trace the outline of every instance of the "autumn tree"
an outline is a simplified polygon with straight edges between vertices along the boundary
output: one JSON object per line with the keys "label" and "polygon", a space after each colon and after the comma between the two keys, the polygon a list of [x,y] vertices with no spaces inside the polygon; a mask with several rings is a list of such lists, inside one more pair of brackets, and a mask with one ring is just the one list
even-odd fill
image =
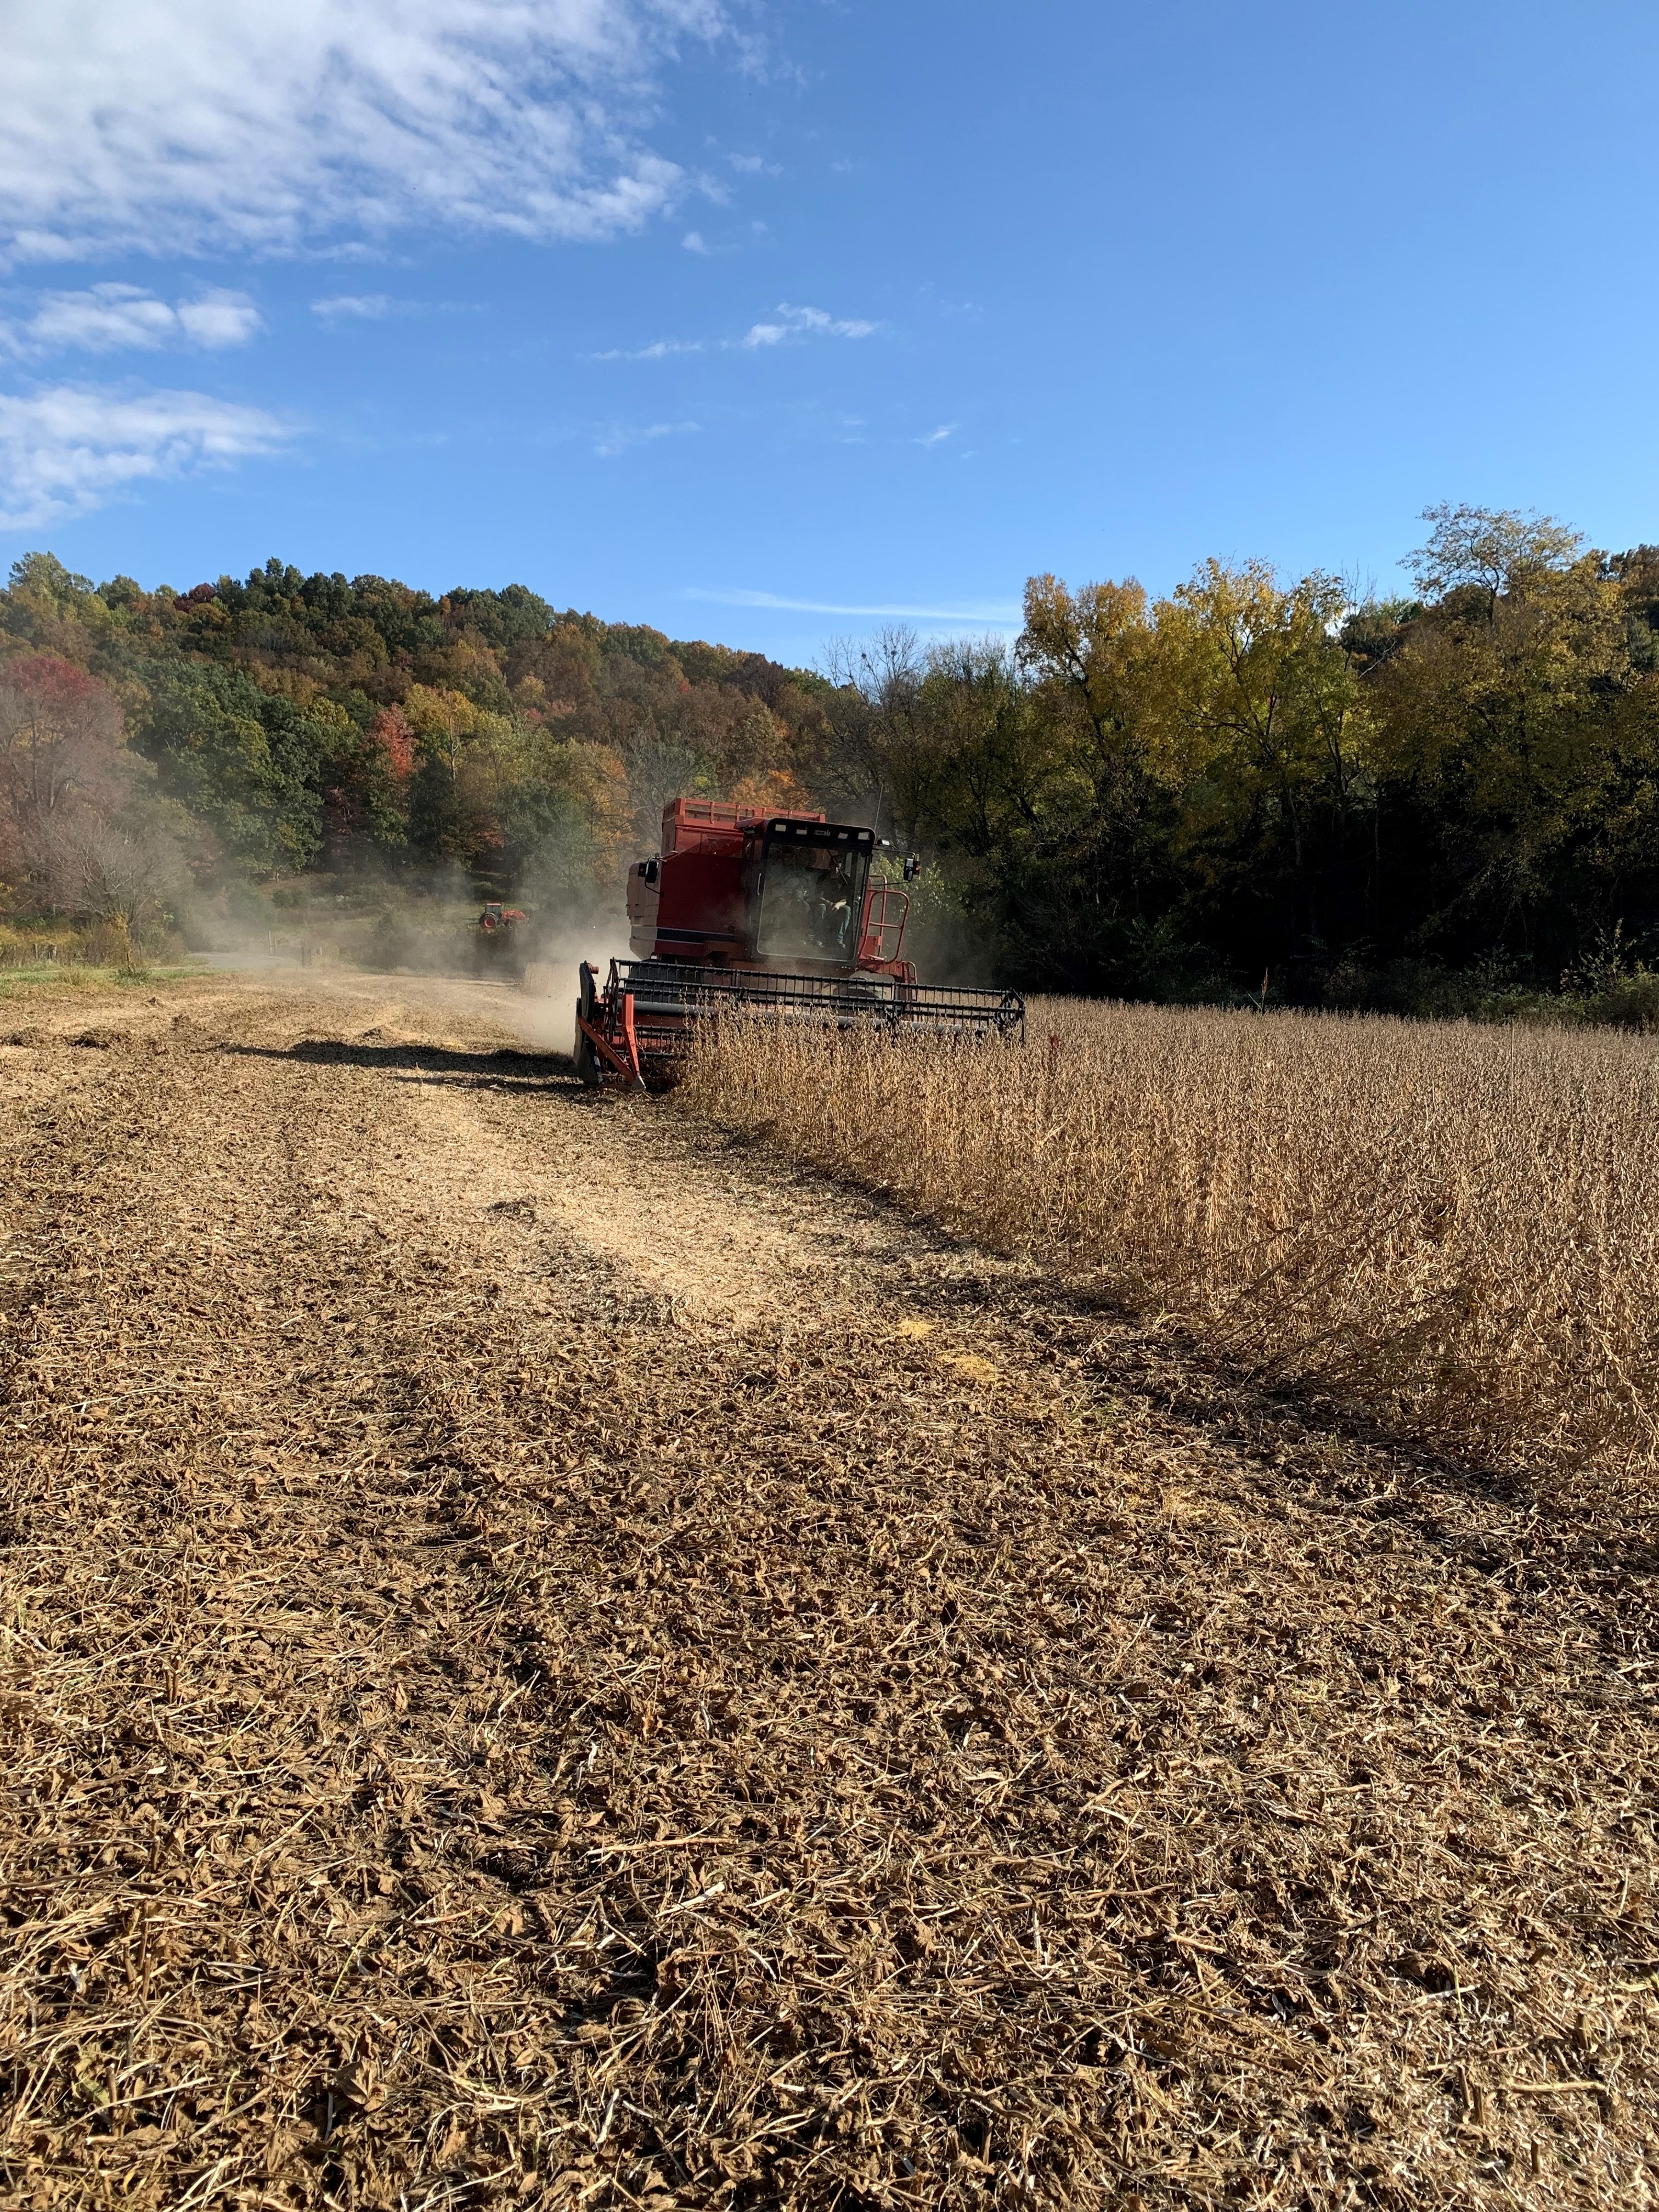
{"label": "autumn tree", "polygon": [[1653,680],[1638,655],[1620,580],[1598,556],[1579,552],[1577,538],[1549,520],[1470,508],[1430,510],[1435,529],[1413,565],[1426,599],[1373,678],[1380,763],[1431,868],[1417,866],[1405,888],[1419,913],[1419,936],[1457,948],[1484,940],[1531,949],[1571,855],[1605,842],[1610,815],[1627,811],[1651,785],[1656,764]]}
{"label": "autumn tree", "polygon": [[1423,600],[1443,603],[1464,592],[1480,594],[1490,617],[1501,599],[1525,592],[1543,578],[1570,569],[1583,544],[1581,536],[1548,516],[1443,502],[1424,510],[1420,519],[1433,526],[1424,545],[1407,556],[1407,562]]}
{"label": "autumn tree", "polygon": [[1166,726],[1158,713],[1158,641],[1156,619],[1144,589],[1134,579],[1086,584],[1074,590],[1049,573],[1028,580],[1018,656],[1036,690],[1040,711],[1065,732],[1068,758],[1087,781],[1069,852],[1055,847],[1042,867],[1044,895],[1063,939],[1073,940],[1065,974],[1080,988],[1137,990],[1169,979],[1180,933],[1170,921],[1181,892],[1170,863],[1181,781],[1177,763],[1168,753]]}
{"label": "autumn tree", "polygon": [[182,865],[176,823],[148,788],[152,772],[126,749],[120,704],[106,687],[73,664],[52,654],[26,654],[0,669],[0,829],[6,873],[29,884],[39,904],[81,917],[121,921],[132,929],[155,916],[179,881]]}
{"label": "autumn tree", "polygon": [[27,835],[27,825],[42,823],[72,805],[114,805],[125,793],[123,718],[118,702],[106,687],[76,665],[52,653],[21,655],[0,670],[0,763],[3,763],[5,803],[15,832]]}

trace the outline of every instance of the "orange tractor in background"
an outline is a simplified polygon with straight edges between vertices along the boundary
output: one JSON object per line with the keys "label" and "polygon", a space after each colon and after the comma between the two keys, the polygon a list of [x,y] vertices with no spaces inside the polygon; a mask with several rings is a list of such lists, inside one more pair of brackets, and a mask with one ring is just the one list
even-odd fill
{"label": "orange tractor in background", "polygon": [[731,1011],[759,1011],[836,1024],[1024,1036],[1024,1002],[1012,992],[921,985],[902,949],[909,895],[872,873],[878,842],[871,828],[830,823],[823,814],[774,811],[726,802],[678,798],[664,807],[660,851],[629,867],[627,901],[632,957],[611,961],[605,981],[588,962],[580,965],[575,1053],[578,1074],[592,1084],[611,1079],[637,1089],[672,1076],[698,1024]]}
{"label": "orange tractor in background", "polygon": [[481,957],[497,958],[519,946],[526,915],[523,910],[493,901],[485,904],[476,926],[476,944]]}

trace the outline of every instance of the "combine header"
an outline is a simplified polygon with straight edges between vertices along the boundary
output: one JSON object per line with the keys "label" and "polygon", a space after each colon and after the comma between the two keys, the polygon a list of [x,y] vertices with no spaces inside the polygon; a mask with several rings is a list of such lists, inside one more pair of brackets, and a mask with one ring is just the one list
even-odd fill
{"label": "combine header", "polygon": [[760,1011],[844,1026],[876,1024],[894,1031],[928,1030],[984,1036],[1024,1035],[1024,1004],[1016,993],[919,985],[913,964],[900,956],[909,896],[902,888],[871,879],[877,841],[870,828],[830,823],[823,815],[770,811],[728,803],[678,798],[664,808],[660,854],[629,868],[627,898],[632,958],[613,960],[604,984],[590,963],[580,964],[576,1049],[577,1073],[591,1084],[610,1078],[638,1088],[671,1075],[698,1023],[727,1011]]}

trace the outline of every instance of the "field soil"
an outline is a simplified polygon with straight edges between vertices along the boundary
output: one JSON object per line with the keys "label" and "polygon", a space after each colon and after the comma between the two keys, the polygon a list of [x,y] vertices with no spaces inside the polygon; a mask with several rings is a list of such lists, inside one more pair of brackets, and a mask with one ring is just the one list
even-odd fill
{"label": "field soil", "polygon": [[0,1048],[4,1326],[0,2203],[141,2206],[1638,2206],[1659,2200],[1655,1671],[1649,1534],[1620,1506],[1438,1461],[1248,1384],[1045,1282],[694,1120],[680,1103],[583,1093],[515,991],[388,979],[262,976],[27,1009]]}

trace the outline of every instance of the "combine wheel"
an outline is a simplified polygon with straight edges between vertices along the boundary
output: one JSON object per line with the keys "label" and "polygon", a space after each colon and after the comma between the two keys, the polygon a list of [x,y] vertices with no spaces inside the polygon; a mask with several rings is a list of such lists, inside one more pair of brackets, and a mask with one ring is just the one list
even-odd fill
{"label": "combine wheel", "polygon": [[580,994],[576,1009],[578,1017],[574,1056],[575,1072],[579,1080],[590,1087],[598,1087],[603,1079],[599,1059],[590,1039],[580,1024],[582,1020],[592,1020],[599,999],[593,969],[585,960],[580,966]]}

